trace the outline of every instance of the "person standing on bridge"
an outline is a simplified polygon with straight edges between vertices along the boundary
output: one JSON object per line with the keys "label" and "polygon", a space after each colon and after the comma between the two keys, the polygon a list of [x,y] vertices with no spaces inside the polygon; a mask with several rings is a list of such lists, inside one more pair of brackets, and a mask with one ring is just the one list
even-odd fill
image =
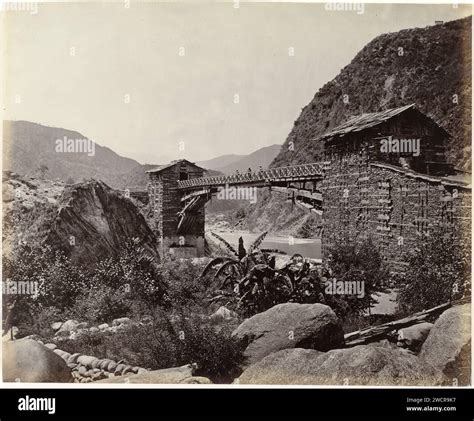
{"label": "person standing on bridge", "polygon": [[252,169],[249,167],[247,171],[247,177],[250,181],[252,178]]}

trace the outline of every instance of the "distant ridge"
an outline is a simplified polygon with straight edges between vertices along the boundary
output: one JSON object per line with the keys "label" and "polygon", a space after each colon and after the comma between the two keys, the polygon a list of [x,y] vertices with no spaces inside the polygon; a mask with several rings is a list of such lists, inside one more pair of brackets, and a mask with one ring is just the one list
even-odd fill
{"label": "distant ridge", "polygon": [[[207,161],[202,161],[197,164],[207,169],[212,169],[225,174],[229,173],[233,173],[237,170],[241,172],[245,172],[250,168],[257,171],[259,167],[267,168],[280,151],[281,145],[274,144],[270,146],[261,148],[247,155],[226,155]],[[223,164],[226,160],[231,162]],[[234,157],[238,157],[238,159],[233,159]]]}
{"label": "distant ridge", "polygon": [[[59,179],[66,182],[78,182],[92,178],[104,181],[109,185],[114,186],[119,175],[128,172],[139,164],[137,161],[119,155],[110,149],[94,142],[78,132],[61,128],[51,127],[26,121],[11,121],[5,120],[3,124],[3,170],[9,170],[22,175],[37,177],[41,172],[38,167],[43,166],[47,167],[43,175],[47,179]],[[57,139],[86,140],[94,144],[94,155],[90,156],[86,153],[69,152],[61,153],[56,152]]]}

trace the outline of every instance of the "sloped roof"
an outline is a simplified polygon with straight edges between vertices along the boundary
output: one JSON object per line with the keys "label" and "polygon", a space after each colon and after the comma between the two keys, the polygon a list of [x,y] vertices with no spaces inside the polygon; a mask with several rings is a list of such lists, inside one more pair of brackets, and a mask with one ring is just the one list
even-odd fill
{"label": "sloped roof", "polygon": [[341,138],[350,133],[359,132],[381,124],[406,111],[412,109],[419,113],[421,117],[423,117],[431,122],[448,137],[449,135],[446,131],[430,118],[416,109],[415,103],[401,107],[390,109],[379,112],[362,114],[354,117],[319,137],[318,140],[322,140],[334,137],[339,137]]}
{"label": "sloped roof", "polygon": [[180,160],[175,160],[168,164],[159,166],[150,170],[146,171],[146,173],[157,173],[162,171],[168,168],[170,168],[178,164],[183,163],[183,162],[193,166],[204,171],[205,171],[205,169],[185,159],[178,159]]}

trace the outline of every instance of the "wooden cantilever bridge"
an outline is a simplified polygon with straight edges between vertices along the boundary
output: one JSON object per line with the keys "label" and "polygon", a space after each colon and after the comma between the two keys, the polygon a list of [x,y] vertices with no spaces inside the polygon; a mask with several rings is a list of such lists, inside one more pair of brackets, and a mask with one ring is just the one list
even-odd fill
{"label": "wooden cantilever bridge", "polygon": [[204,169],[186,160],[179,160],[167,165],[149,171],[151,182],[149,186],[149,194],[151,203],[154,208],[157,224],[155,228],[166,248],[171,247],[200,247],[201,237],[203,247],[204,229],[204,205],[214,195],[224,189],[229,189],[237,191],[237,196],[243,198],[247,189],[267,188],[272,191],[287,194],[295,205],[318,214],[322,214],[322,195],[318,188],[318,183],[323,179],[325,171],[329,169],[329,162],[322,162],[273,168],[245,173],[204,177]]}
{"label": "wooden cantilever bridge", "polygon": [[240,174],[196,178],[178,181],[178,190],[182,193],[181,202],[184,208],[179,212],[178,233],[187,229],[187,225],[193,221],[192,214],[194,210],[201,207],[210,199],[212,195],[224,188],[233,187],[238,189],[259,188],[266,187],[274,191],[291,194],[290,199],[297,205],[317,213],[322,213],[322,195],[317,189],[317,182],[323,178],[324,170],[328,169],[329,163],[313,163],[300,165],[281,167]]}

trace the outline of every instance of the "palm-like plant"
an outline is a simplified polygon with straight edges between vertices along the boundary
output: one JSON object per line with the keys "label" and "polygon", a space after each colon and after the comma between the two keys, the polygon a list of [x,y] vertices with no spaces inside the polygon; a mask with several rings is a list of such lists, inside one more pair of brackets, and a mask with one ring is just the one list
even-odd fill
{"label": "palm-like plant", "polygon": [[230,282],[232,283],[238,278],[244,277],[254,265],[259,263],[259,257],[262,258],[264,254],[271,250],[260,250],[259,247],[268,233],[266,231],[256,238],[247,251],[244,246],[242,237],[239,238],[239,243],[237,249],[219,235],[211,232],[211,235],[218,240],[228,252],[228,256],[216,257],[207,264],[200,277],[206,276],[214,270],[213,280],[222,280],[221,289]]}
{"label": "palm-like plant", "polygon": [[215,294],[210,301],[219,301],[231,307],[254,307],[249,303],[256,303],[265,301],[264,298],[268,295],[265,290],[265,285],[274,278],[277,272],[275,269],[275,256],[271,253],[284,253],[274,249],[259,249],[268,232],[264,232],[256,238],[247,251],[244,245],[242,237],[239,238],[239,243],[236,249],[224,239],[215,233],[210,234],[218,240],[228,252],[228,256],[217,257],[210,261],[203,271],[201,277],[209,276],[213,271],[213,280],[219,285]]}
{"label": "palm-like plant", "polygon": [[264,232],[253,242],[248,251],[244,247],[242,238],[239,238],[239,246],[237,250],[225,240],[216,234],[212,233],[224,246],[231,256],[219,257],[212,260],[203,271],[202,276],[207,276],[214,270],[213,280],[220,283],[215,295],[210,300],[214,302],[218,301],[227,306],[233,307],[246,315],[251,315],[265,310],[279,303],[291,301],[301,302],[306,299],[314,299],[314,295],[319,289],[320,284],[316,279],[313,269],[308,261],[298,254],[293,255],[288,263],[281,269],[275,269],[275,253],[284,253],[278,250],[270,249],[258,249],[268,232]]}

